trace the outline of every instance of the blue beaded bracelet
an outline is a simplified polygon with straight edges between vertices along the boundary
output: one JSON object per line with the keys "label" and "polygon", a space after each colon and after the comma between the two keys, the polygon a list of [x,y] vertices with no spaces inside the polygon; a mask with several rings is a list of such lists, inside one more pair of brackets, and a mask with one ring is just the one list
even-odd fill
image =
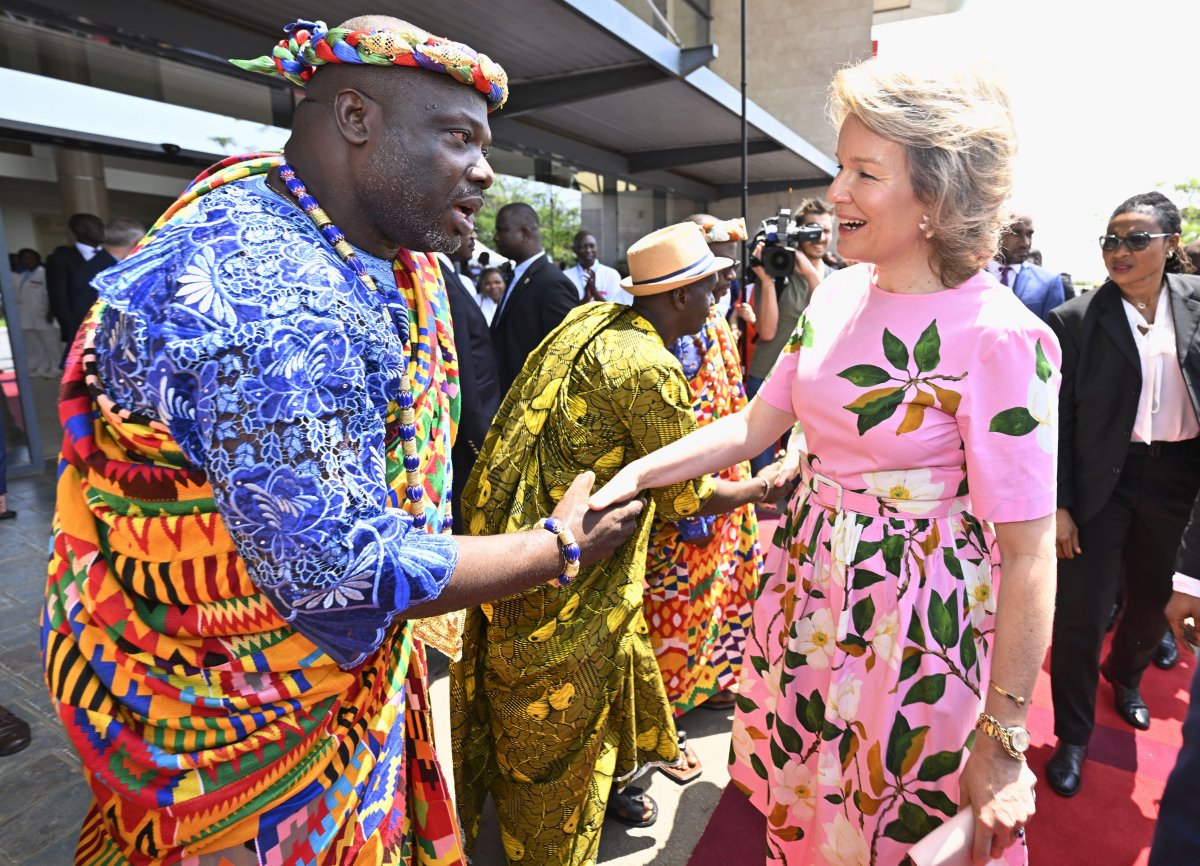
{"label": "blue beaded bracelet", "polygon": [[569,529],[559,520],[553,517],[547,517],[541,522],[542,527],[556,536],[559,550],[563,560],[563,572],[551,583],[560,587],[570,584],[580,571],[581,550]]}

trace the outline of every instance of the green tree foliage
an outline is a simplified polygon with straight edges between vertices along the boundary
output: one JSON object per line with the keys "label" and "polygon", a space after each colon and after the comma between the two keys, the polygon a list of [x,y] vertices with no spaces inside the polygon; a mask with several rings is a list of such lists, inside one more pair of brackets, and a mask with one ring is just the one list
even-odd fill
{"label": "green tree foliage", "polygon": [[485,205],[476,217],[476,227],[479,240],[493,247],[496,215],[500,208],[511,202],[523,202],[529,204],[538,213],[544,248],[555,262],[573,263],[572,241],[574,234],[580,229],[580,194],[576,191],[541,182],[506,176],[497,176],[495,183],[485,194]]}
{"label": "green tree foliage", "polygon": [[1183,220],[1181,244],[1187,244],[1196,240],[1200,240],[1200,179],[1194,178],[1174,185],[1174,189],[1185,197],[1185,204],[1180,207]]}

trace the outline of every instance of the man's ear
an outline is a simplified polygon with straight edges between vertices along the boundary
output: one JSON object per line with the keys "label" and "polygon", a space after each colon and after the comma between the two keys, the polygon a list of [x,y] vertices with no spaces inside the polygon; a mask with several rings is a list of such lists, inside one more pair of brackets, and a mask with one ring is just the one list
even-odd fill
{"label": "man's ear", "polygon": [[689,287],[683,286],[671,290],[672,298],[673,303],[677,310],[682,310],[686,308],[688,304]]}
{"label": "man's ear", "polygon": [[380,121],[378,104],[368,96],[360,91],[348,88],[340,91],[335,95],[333,103],[335,120],[339,132],[348,143],[355,145],[365,144],[370,136],[370,130]]}

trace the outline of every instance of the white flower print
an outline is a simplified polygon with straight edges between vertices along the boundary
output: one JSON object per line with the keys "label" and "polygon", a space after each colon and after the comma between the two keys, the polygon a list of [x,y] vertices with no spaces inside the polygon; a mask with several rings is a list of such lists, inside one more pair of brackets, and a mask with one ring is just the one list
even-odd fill
{"label": "white flower print", "polygon": [[782,663],[768,664],[768,669],[761,679],[767,690],[767,696],[765,702],[768,713],[776,713],[779,702],[782,696],[781,678],[782,674]]}
{"label": "white flower print", "polygon": [[987,615],[996,613],[996,601],[992,581],[992,568],[990,560],[986,558],[978,565],[968,562],[962,562],[964,576],[966,583],[967,602],[972,624],[977,629],[981,629]]}
{"label": "white flower print", "polygon": [[791,642],[791,650],[806,656],[807,665],[820,669],[828,668],[832,661],[835,649],[836,634],[833,619],[829,609],[820,608],[813,613],[803,618],[796,626],[796,633]]}
{"label": "white flower print", "polygon": [[839,813],[835,816],[834,821],[823,824],[823,831],[826,842],[819,846],[819,852],[828,862],[829,866],[868,866],[870,859],[870,851],[868,843],[861,830],[844,815]]}
{"label": "white flower print", "polygon": [[829,693],[826,711],[826,718],[831,721],[841,721],[847,723],[853,721],[857,713],[861,695],[862,681],[849,674],[845,679],[832,685]]}
{"label": "white flower print", "polygon": [[750,757],[754,752],[754,740],[750,735],[744,721],[739,717],[735,717],[732,730],[732,747],[737,762],[750,766]]}
{"label": "white flower print", "polygon": [[898,613],[894,610],[877,618],[874,624],[874,635],[871,640],[872,647],[880,660],[894,670],[898,668],[902,655],[902,642],[900,638]]}
{"label": "white flower print", "polygon": [[831,554],[832,562],[831,575],[835,583],[840,587],[845,587],[847,570],[855,556],[864,526],[858,523],[856,516],[848,512],[842,511],[837,514],[834,521],[831,538]]}
{"label": "white flower print", "polygon": [[792,819],[798,821],[806,821],[812,818],[815,813],[817,792],[813,772],[804,765],[790,760],[778,771],[773,792],[776,802],[788,806]]}
{"label": "white flower print", "polygon": [[217,282],[215,253],[212,247],[204,247],[188,265],[178,281],[179,285],[178,299],[200,313],[210,317],[212,321],[220,325],[236,325],[237,317],[232,307],[222,294]]}
{"label": "white flower print", "polygon": [[863,473],[863,477],[868,486],[866,493],[884,499],[904,500],[904,509],[913,514],[923,514],[934,510],[942,496],[945,487],[944,483],[933,483],[931,469],[911,469],[909,470],[893,470]]}
{"label": "white flower print", "polygon": [[1043,381],[1035,374],[1030,381],[1027,398],[1027,408],[1030,414],[1037,423],[1035,434],[1038,446],[1046,453],[1052,454],[1057,443],[1057,420],[1058,400],[1051,381]]}
{"label": "white flower print", "polygon": [[843,783],[841,760],[836,749],[826,748],[821,751],[818,766],[818,783],[821,788],[833,788],[841,790]]}

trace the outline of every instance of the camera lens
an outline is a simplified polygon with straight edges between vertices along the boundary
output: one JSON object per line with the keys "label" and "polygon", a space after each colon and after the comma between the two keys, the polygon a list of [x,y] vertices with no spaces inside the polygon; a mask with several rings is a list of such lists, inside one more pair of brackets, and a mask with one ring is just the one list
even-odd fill
{"label": "camera lens", "polygon": [[773,277],[785,277],[791,274],[795,267],[794,253],[791,249],[780,246],[771,246],[763,250],[764,270]]}

